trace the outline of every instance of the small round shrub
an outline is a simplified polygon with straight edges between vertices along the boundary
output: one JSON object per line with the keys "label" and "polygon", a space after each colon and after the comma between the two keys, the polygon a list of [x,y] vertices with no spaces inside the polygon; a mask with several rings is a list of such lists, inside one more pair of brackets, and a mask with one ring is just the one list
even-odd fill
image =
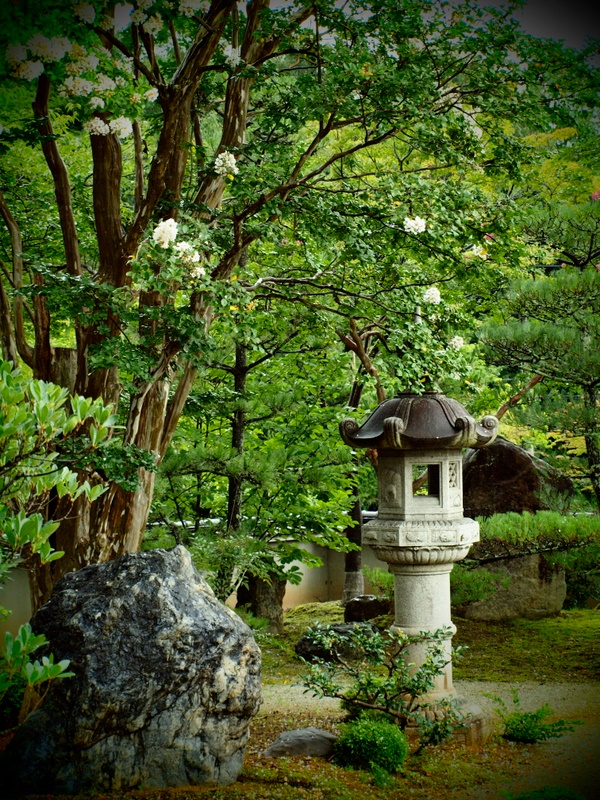
{"label": "small round shrub", "polygon": [[585,797],[579,793],[566,787],[555,786],[557,787],[542,787],[538,789],[529,791],[516,795],[511,795],[509,800],[585,800]]}
{"label": "small round shrub", "polygon": [[334,762],[340,766],[373,771],[383,770],[388,773],[395,773],[401,768],[408,754],[409,746],[405,734],[393,723],[383,720],[378,720],[371,717],[362,717],[356,721],[348,724],[334,746]]}

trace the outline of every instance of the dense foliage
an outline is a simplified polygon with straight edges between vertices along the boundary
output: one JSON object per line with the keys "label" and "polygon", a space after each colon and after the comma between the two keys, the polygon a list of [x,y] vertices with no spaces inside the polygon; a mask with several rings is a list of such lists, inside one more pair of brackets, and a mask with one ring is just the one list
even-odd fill
{"label": "dense foliage", "polygon": [[[137,479],[125,482],[110,475],[109,488],[91,508],[82,494],[58,531],[67,558],[47,565],[36,580],[36,602],[42,601],[61,572],[139,548],[154,494],[155,466],[165,459],[164,482],[174,484],[162,497],[171,519],[176,500],[188,495],[196,507],[179,509],[198,534],[199,519],[227,519],[217,534],[246,536],[243,519],[261,518],[251,535],[264,542],[296,513],[291,476],[309,459],[302,504],[314,508],[306,528],[338,546],[340,515],[351,506],[351,480],[328,474],[322,496],[313,488],[325,449],[335,450],[330,426],[305,447],[281,441],[283,422],[263,401],[285,349],[303,350],[313,375],[332,354],[345,375],[346,390],[335,390],[337,409],[365,385],[365,403],[392,391],[434,387],[442,377],[461,378],[470,368],[463,345],[496,296],[530,259],[529,243],[513,226],[520,209],[507,185],[519,185],[522,165],[540,159],[544,147],[530,135],[593,124],[599,77],[587,58],[595,48],[580,53],[522,34],[507,8],[438,0],[268,2],[138,0],[131,5],[95,0],[71,6],[54,0],[38,0],[0,8],[1,54],[0,213],[2,344],[5,358],[26,364],[38,378],[114,405],[123,425],[119,435]],[[248,364],[274,356],[245,386],[227,386],[228,408],[218,398],[219,373],[234,376],[238,349],[246,349]],[[173,438],[184,412],[192,428],[199,421],[211,441],[189,447]],[[330,422],[331,397],[318,397],[308,431]],[[244,406],[256,390],[269,421],[263,428]],[[266,475],[283,452],[292,469],[275,480]],[[246,445],[241,442],[242,412],[249,415]],[[212,414],[215,399],[220,405],[222,432]],[[196,396],[200,413],[185,404]]]}
{"label": "dense foliage", "polygon": [[[114,418],[98,398],[94,401],[78,396],[69,396],[67,390],[55,385],[26,377],[8,362],[0,362],[0,584],[11,577],[8,572],[26,559],[36,556],[41,564],[57,560],[64,554],[54,549],[50,538],[58,527],[58,522],[46,520],[40,512],[49,496],[71,502],[83,494],[93,502],[106,488],[96,472],[85,470],[91,456],[107,441]],[[23,624],[14,636],[7,631],[0,649],[0,707],[12,693],[20,699],[25,688],[31,690],[24,713],[30,711],[39,700],[31,691],[56,679],[70,677],[67,660],[55,663],[51,654],[33,662],[31,655],[47,642],[45,636],[33,634],[30,624]],[[71,467],[65,465],[61,451],[83,428],[86,434],[77,438],[79,461],[70,456]],[[11,611],[0,607],[0,616],[6,617]]]}

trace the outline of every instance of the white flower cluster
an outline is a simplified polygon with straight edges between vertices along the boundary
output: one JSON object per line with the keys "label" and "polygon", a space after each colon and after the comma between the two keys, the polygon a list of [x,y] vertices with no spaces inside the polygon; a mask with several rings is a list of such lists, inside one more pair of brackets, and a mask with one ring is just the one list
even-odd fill
{"label": "white flower cluster", "polygon": [[121,138],[131,135],[133,131],[133,126],[131,120],[123,116],[120,116],[110,121],[109,126],[112,133],[117,135]]}
{"label": "white flower cluster", "polygon": [[19,65],[16,71],[16,77],[31,81],[40,76],[44,71],[44,67],[41,61],[26,61],[19,64]]}
{"label": "white flower cluster", "polygon": [[197,265],[190,272],[190,277],[194,279],[200,279],[206,275],[206,271],[204,267]]}
{"label": "white flower cluster", "polygon": [[139,9],[146,10],[151,7],[154,1],[155,0],[137,0],[136,4]]}
{"label": "white flower cluster", "polygon": [[449,342],[449,347],[456,350],[460,350],[465,344],[463,337],[456,335]]}
{"label": "white flower cluster", "polygon": [[5,57],[7,61],[12,67],[16,67],[22,62],[26,60],[28,56],[26,48],[21,44],[12,44],[7,47],[5,53]]}
{"label": "white flower cluster", "polygon": [[27,41],[27,46],[33,56],[47,62],[53,62],[61,60],[66,53],[70,52],[72,46],[69,40],[65,37],[56,37],[48,38],[40,34],[36,34]]}
{"label": "white flower cluster", "polygon": [[158,16],[152,16],[143,23],[143,28],[145,32],[149,35],[155,35],[163,28],[162,22]]}
{"label": "white flower cluster", "polygon": [[91,4],[85,3],[81,3],[74,7],[74,14],[78,17],[83,21],[89,24],[93,24],[95,20],[96,13],[94,8]]}
{"label": "white flower cluster", "polygon": [[[84,129],[91,135],[108,135],[110,132],[123,138],[132,134],[133,130],[132,122],[127,118],[122,116],[111,120],[107,123],[99,117],[94,117],[84,123]],[[101,98],[92,98],[92,100],[101,100]]]}
{"label": "white flower cluster", "polygon": [[99,109],[104,108],[105,104],[105,101],[101,98],[97,96],[94,96],[90,98],[90,106],[94,109]]}
{"label": "white flower cluster", "polygon": [[484,246],[478,244],[473,246],[470,251],[473,256],[480,258],[484,260],[487,259],[487,252]]}
{"label": "white flower cluster", "polygon": [[143,95],[148,101],[152,102],[156,100],[158,98],[159,94],[158,90],[154,87],[153,87],[148,90]]}
{"label": "white flower cluster", "polygon": [[131,22],[134,24],[141,24],[146,21],[147,17],[143,10],[139,9],[135,9],[131,14]]}
{"label": "white flower cluster", "polygon": [[83,128],[91,135],[107,135],[111,132],[108,124],[98,117],[93,117],[93,118],[85,122]]}
{"label": "white flower cluster", "polygon": [[174,248],[177,252],[185,264],[197,264],[200,260],[200,254],[194,249],[192,245],[185,241],[174,244]]}
{"label": "white flower cluster", "polygon": [[114,21],[113,17],[108,15],[104,15],[99,21],[98,26],[103,30],[111,30],[114,26]]}
{"label": "white flower cluster", "polygon": [[99,74],[97,78],[96,87],[97,92],[107,92],[114,91],[117,85],[115,81],[109,77],[103,74]]}
{"label": "white flower cluster", "polygon": [[179,7],[179,12],[184,15],[190,17],[194,16],[195,13],[200,10],[205,10],[207,4],[201,0],[180,0]]}
{"label": "white flower cluster", "polygon": [[241,63],[243,63],[243,59],[241,57],[239,48],[235,48],[231,46],[227,46],[224,50],[225,61],[230,68],[234,69]]}
{"label": "white flower cluster", "polygon": [[79,75],[84,72],[95,72],[100,60],[96,55],[86,53],[81,47],[74,51],[75,58],[68,63],[66,69],[70,75]]}
{"label": "white flower cluster", "polygon": [[158,223],[152,234],[153,240],[161,247],[166,249],[176,238],[178,225],[174,219],[167,219]]}
{"label": "white flower cluster", "polygon": [[[40,76],[44,71],[43,62],[55,62],[63,58],[71,49],[71,42],[66,37],[56,37],[48,38],[40,34],[36,34],[27,41],[27,47],[21,44],[12,44],[7,46],[5,53],[6,60],[13,68],[16,77],[30,81]],[[32,57],[37,60],[28,60],[28,48]]]}
{"label": "white flower cluster", "polygon": [[441,295],[439,289],[434,286],[430,286],[425,292],[423,296],[423,301],[426,303],[430,303],[436,305],[441,302]]}
{"label": "white flower cluster", "polygon": [[222,176],[238,174],[239,170],[237,166],[235,156],[231,153],[227,151],[224,151],[216,157],[214,167],[216,173]]}
{"label": "white flower cluster", "polygon": [[405,217],[403,224],[404,230],[409,233],[416,234],[424,232],[426,229],[426,220],[418,216],[414,217],[416,218]]}
{"label": "white flower cluster", "polygon": [[95,87],[92,81],[79,77],[68,76],[65,80],[61,89],[61,93],[65,95],[82,96],[87,96],[93,93],[95,89]]}

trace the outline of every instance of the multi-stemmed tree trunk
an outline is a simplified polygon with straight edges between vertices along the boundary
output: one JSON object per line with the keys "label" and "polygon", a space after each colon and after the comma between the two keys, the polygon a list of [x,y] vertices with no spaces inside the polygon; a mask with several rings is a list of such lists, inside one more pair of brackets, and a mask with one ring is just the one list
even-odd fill
{"label": "multi-stemmed tree trunk", "polygon": [[[234,0],[216,0],[169,84],[164,85],[156,68],[146,77],[157,87],[164,119],[143,195],[139,196],[131,222],[126,228],[121,215],[122,148],[117,134],[90,135],[93,161],[93,208],[99,259],[98,282],[118,289],[128,284],[129,259],[137,252],[146,229],[167,197],[170,207],[161,216],[176,217],[186,171],[193,102],[204,71],[216,52],[227,20],[236,4]],[[60,502],[54,514],[62,522],[55,536],[55,548],[65,552],[63,559],[35,568],[32,584],[33,602],[36,607],[47,599],[55,581],[64,573],[90,563],[107,560],[140,547],[154,488],[154,470],[139,468],[138,490],[128,491],[116,482],[91,506],[83,496],[63,514]],[[101,397],[108,403],[119,404],[121,387],[116,366],[91,370],[88,363],[89,347],[121,333],[119,321],[108,312],[104,324],[86,325],[86,308],[75,322],[77,348],[70,349],[53,347],[50,340],[50,318],[42,294],[34,300],[35,343],[31,346],[25,338],[23,301],[17,295],[12,310],[5,295],[2,312],[13,322],[11,331],[5,323],[4,350],[8,357],[20,356],[37,378],[56,381],[85,396]],[[194,364],[180,353],[180,343],[164,337],[153,353],[155,366],[149,378],[139,382],[130,399],[123,442],[155,454],[157,463],[164,455],[197,373]],[[49,113],[50,81],[42,74],[33,106],[45,158],[53,181],[68,275],[80,277],[83,273],[68,172],[60,153]],[[251,77],[229,81],[219,151],[239,148],[244,142]],[[258,0],[249,6],[247,31],[240,50],[248,63],[268,57],[280,44],[275,36],[266,41],[254,36],[261,11],[268,7],[268,0]],[[19,226],[3,198],[0,209],[13,241],[13,283],[17,291],[24,285]],[[196,190],[196,204],[214,208],[220,205],[227,177],[210,174]],[[145,333],[144,313],[171,301],[166,295],[152,292],[139,294],[140,333]],[[217,268],[219,278],[228,278],[242,249],[235,245]],[[198,326],[209,325],[211,313],[200,295],[191,298]]]}

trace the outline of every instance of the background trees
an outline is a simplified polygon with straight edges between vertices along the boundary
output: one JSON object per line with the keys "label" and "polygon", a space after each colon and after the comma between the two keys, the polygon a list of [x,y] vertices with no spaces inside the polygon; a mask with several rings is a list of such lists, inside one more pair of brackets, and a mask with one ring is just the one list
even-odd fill
{"label": "background trees", "polygon": [[377,344],[374,357],[392,365],[390,385],[409,387],[443,363],[451,330],[445,318],[415,328],[424,288],[438,281],[456,281],[443,302],[497,283],[513,255],[510,227],[511,200],[489,192],[489,181],[499,174],[515,174],[530,150],[521,133],[571,121],[574,107],[595,103],[596,77],[583,56],[520,34],[508,11],[463,4],[414,1],[276,4],[255,0],[246,5],[227,0],[117,4],[97,2],[69,6],[48,0],[3,9],[2,170],[1,214],[3,345],[6,358],[22,360],[36,376],[115,405],[124,427],[118,435],[129,463],[139,464],[136,488],[101,464],[110,487],[91,508],[81,495],[77,508],[55,533],[56,545],[68,555],[38,575],[36,599],[43,600],[60,571],[139,547],[154,491],[155,467],[164,458],[198,374],[216,368],[211,355],[219,346],[215,324],[236,324],[238,309],[259,310],[274,317],[304,306],[324,332],[356,330]]}

